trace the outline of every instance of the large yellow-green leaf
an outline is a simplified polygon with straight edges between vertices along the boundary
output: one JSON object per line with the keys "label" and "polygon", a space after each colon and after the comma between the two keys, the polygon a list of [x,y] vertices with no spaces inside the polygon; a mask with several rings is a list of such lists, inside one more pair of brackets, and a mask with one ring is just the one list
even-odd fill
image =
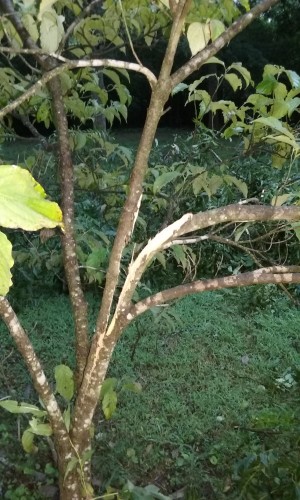
{"label": "large yellow-green leaf", "polygon": [[17,166],[11,165],[0,165],[0,226],[11,228],[20,228],[31,231],[38,230],[42,228],[52,228],[59,225],[62,226],[62,214],[60,208],[56,203],[45,199],[46,194],[42,187],[37,183],[28,171]]}
{"label": "large yellow-green leaf", "polygon": [[35,453],[39,450],[38,449],[34,444],[34,434],[28,429],[26,429],[23,434],[22,437],[22,445],[25,452],[31,454]]}
{"label": "large yellow-green leaf", "polygon": [[48,423],[43,423],[38,419],[33,417],[30,421],[29,423],[31,432],[37,435],[44,436],[48,436],[52,435],[52,429],[50,424]]}
{"label": "large yellow-green leaf", "polygon": [[242,82],[240,78],[234,73],[227,73],[226,75],[225,73],[225,78],[231,86],[235,92],[238,88],[242,88]]}
{"label": "large yellow-green leaf", "polygon": [[187,37],[190,49],[193,56],[200,51],[205,48],[209,41],[211,36],[210,32],[210,28],[209,24],[202,23],[198,22],[192,22],[188,28],[187,33]]}
{"label": "large yellow-green leaf", "polygon": [[242,63],[232,63],[228,69],[229,70],[233,69],[239,73],[244,79],[247,87],[252,81],[251,76],[251,75],[249,71],[244,67],[243,68]]}
{"label": "large yellow-green leaf", "polygon": [[293,141],[295,139],[293,134],[283,125],[281,121],[274,117],[268,116],[270,117],[265,117],[259,118],[254,120],[255,123],[259,123],[266,126],[274,129],[284,135],[288,137]]}
{"label": "large yellow-green leaf", "polygon": [[43,13],[41,22],[40,27],[40,38],[42,49],[50,53],[54,52],[56,51],[63,36],[64,32],[63,23],[64,17],[56,14],[55,10],[48,10]]}
{"label": "large yellow-green leaf", "polygon": [[210,24],[210,30],[211,40],[213,41],[221,35],[225,30],[225,26],[223,22],[217,19],[212,19],[209,24]]}
{"label": "large yellow-green leaf", "polygon": [[8,292],[11,285],[12,285],[11,274],[10,270],[13,264],[12,251],[12,245],[4,234],[0,231],[0,296],[5,296]]}
{"label": "large yellow-green leaf", "polygon": [[52,7],[57,0],[41,0],[40,4],[39,11],[38,19],[41,20],[44,13],[50,10],[52,10]]}
{"label": "large yellow-green leaf", "polygon": [[38,27],[37,29],[37,24],[32,15],[28,13],[25,13],[22,18],[22,21],[24,25],[31,37],[35,42],[38,40],[39,36]]}
{"label": "large yellow-green leaf", "polygon": [[34,415],[38,417],[46,415],[46,411],[42,410],[38,407],[37,406],[22,402],[20,404],[18,401],[14,400],[2,400],[4,401],[0,401],[0,406],[11,413],[16,414],[26,414],[28,413]]}

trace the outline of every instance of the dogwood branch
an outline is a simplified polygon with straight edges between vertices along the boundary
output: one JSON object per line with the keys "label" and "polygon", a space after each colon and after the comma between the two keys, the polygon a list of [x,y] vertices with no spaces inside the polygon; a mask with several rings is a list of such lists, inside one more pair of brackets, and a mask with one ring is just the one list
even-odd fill
{"label": "dogwood branch", "polygon": [[280,220],[300,220],[300,208],[295,206],[291,207],[282,207],[260,206],[234,204],[220,208],[194,214],[190,213],[185,215],[180,219],[161,231],[151,240],[148,243],[129,267],[128,274],[119,297],[118,303],[112,323],[129,307],[132,297],[137,285],[140,280],[143,273],[155,255],[161,250],[165,250],[174,244],[181,236],[222,223],[231,222],[246,222]]}
{"label": "dogwood branch", "polygon": [[149,309],[156,306],[160,306],[178,298],[182,298],[187,295],[220,289],[239,287],[261,284],[283,284],[300,283],[300,266],[274,266],[276,267],[264,268],[250,272],[238,274],[234,276],[229,276],[205,280],[200,280],[168,289],[151,296],[137,303],[131,307],[126,317],[124,326],[130,322],[135,318]]}
{"label": "dogwood branch", "polygon": [[[0,119],[17,108],[31,97],[33,96],[44,86],[51,80],[67,70],[88,67],[107,67],[119,69],[126,69],[130,71],[134,71],[145,75],[148,80],[151,87],[157,82],[155,75],[147,68],[138,64],[110,59],[102,59],[80,60],[77,61],[69,60],[61,56],[55,54],[50,56],[66,62],[60,66],[53,69],[44,74],[39,80],[11,103],[4,107],[0,112]],[[30,52],[35,53],[31,49]]]}
{"label": "dogwood branch", "polygon": [[22,327],[15,313],[8,300],[4,297],[0,297],[0,315],[16,344],[18,350],[22,356],[31,375],[36,390],[38,394],[43,402],[51,420],[51,424],[59,433],[63,437],[67,432],[60,409],[53,392],[47,381],[46,377],[40,362],[26,333]]}

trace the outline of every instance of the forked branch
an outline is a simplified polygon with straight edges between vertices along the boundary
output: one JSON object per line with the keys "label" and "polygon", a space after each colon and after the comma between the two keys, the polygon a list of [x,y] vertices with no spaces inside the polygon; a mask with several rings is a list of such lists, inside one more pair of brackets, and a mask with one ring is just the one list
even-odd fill
{"label": "forked branch", "polygon": [[148,243],[129,267],[128,274],[122,289],[116,309],[113,322],[125,312],[129,307],[136,287],[141,278],[143,273],[151,261],[157,253],[170,247],[177,241],[179,237],[222,223],[235,222],[246,222],[280,220],[285,220],[294,221],[300,219],[300,211],[299,207],[282,207],[259,206],[235,204],[220,208],[194,214],[186,214],[180,219],[161,231],[152,239]]}

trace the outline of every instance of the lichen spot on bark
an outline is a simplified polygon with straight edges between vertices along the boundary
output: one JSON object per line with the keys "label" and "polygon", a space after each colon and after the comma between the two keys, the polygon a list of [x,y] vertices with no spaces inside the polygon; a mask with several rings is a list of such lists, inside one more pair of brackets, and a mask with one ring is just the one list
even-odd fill
{"label": "lichen spot on bark", "polygon": [[38,384],[43,385],[45,384],[46,380],[46,378],[43,372],[37,376],[37,380]]}
{"label": "lichen spot on bark", "polygon": [[53,413],[58,411],[58,406],[55,400],[53,400],[49,402],[46,407],[48,412],[50,413],[48,414],[53,414]]}

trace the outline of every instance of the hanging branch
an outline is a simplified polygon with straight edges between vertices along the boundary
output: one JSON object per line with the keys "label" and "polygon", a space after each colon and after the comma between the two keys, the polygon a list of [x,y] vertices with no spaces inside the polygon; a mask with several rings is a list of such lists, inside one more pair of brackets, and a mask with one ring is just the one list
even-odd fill
{"label": "hanging branch", "polygon": [[[72,69],[90,67],[106,67],[124,69],[137,72],[145,75],[152,87],[156,84],[157,80],[154,74],[146,67],[133,63],[109,59],[103,59],[81,60],[77,61],[69,60],[63,57],[54,55],[50,55],[55,59],[66,61],[64,64],[48,71],[34,84],[21,95],[12,102],[0,110],[0,119],[10,113],[17,108],[31,97],[35,95],[40,89],[62,73],[68,70]],[[34,55],[45,54],[39,50],[29,50]],[[5,50],[0,47],[0,52]],[[11,53],[17,53],[14,49]]]}

